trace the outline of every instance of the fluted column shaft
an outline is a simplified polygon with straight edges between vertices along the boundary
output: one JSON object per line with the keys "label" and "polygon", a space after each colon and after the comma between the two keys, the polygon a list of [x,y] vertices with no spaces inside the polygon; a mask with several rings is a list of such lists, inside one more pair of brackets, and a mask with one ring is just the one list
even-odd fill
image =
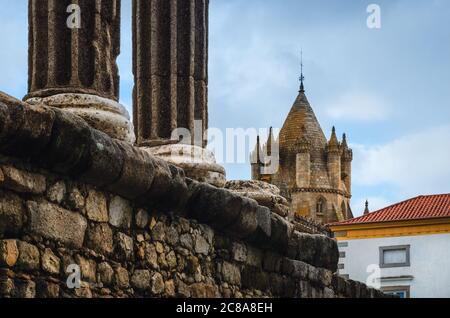
{"label": "fluted column shaft", "polygon": [[[133,0],[133,70],[135,78],[134,99],[134,120],[135,132],[139,146],[155,146],[169,143],[173,130],[186,127],[202,148],[206,145],[203,135],[207,127],[208,115],[207,104],[208,16],[209,0]],[[201,121],[201,127],[194,127],[195,119]],[[194,136],[194,128],[196,132],[202,136]]]}
{"label": "fluted column shaft", "polygon": [[[29,85],[27,98],[44,97],[65,93],[77,93],[95,95],[118,101],[119,96],[119,77],[116,59],[120,52],[120,7],[121,0],[29,0]],[[67,21],[72,12],[67,10],[70,5],[78,5],[81,23],[79,28],[68,26]]]}

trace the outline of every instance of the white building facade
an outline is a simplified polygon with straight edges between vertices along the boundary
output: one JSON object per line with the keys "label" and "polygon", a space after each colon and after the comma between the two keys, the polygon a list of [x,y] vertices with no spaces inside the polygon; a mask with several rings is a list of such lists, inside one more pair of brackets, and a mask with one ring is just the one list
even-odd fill
{"label": "white building facade", "polygon": [[339,273],[351,279],[379,287],[387,293],[394,293],[403,298],[450,298],[450,234],[434,234],[432,235],[410,236],[362,239],[339,241],[340,260]]}
{"label": "white building facade", "polygon": [[402,298],[450,298],[450,194],[446,195],[420,196],[371,213],[366,209],[365,216],[330,225],[338,244],[340,253],[339,268],[340,275],[369,285],[391,294],[395,294]]}

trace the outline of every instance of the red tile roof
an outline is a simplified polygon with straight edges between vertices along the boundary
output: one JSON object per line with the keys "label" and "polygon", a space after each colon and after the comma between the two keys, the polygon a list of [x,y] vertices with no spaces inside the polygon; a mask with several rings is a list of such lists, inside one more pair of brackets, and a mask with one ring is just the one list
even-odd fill
{"label": "red tile roof", "polygon": [[351,219],[341,222],[330,224],[333,225],[346,225],[368,223],[370,223],[401,221],[423,219],[428,219],[450,217],[450,194],[444,194],[440,195],[419,196],[393,205],[357,218]]}

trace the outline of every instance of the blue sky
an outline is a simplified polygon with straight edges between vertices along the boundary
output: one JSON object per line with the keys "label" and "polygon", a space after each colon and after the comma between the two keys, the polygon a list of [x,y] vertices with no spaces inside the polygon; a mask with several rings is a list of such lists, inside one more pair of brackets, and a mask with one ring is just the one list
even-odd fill
{"label": "blue sky", "polygon": [[[210,25],[210,69],[209,102],[210,126],[220,128],[250,128],[281,127],[298,91],[299,51],[303,47],[307,95],[326,134],[330,135],[331,127],[335,125],[339,133],[347,132],[355,156],[353,167],[353,210],[356,215],[362,214],[364,199],[369,198],[372,210],[419,194],[450,193],[450,0],[423,0],[349,1],[327,0],[306,1],[294,0],[211,0]],[[0,75],[0,89],[18,98],[26,94],[27,72],[27,1],[0,0]],[[118,59],[121,75],[121,100],[131,112],[131,92],[133,84],[131,69],[131,0],[123,0],[122,53]],[[373,2],[381,7],[381,29],[368,29],[366,23],[368,15],[366,8]],[[228,179],[248,179],[250,174],[249,164],[226,164]]]}

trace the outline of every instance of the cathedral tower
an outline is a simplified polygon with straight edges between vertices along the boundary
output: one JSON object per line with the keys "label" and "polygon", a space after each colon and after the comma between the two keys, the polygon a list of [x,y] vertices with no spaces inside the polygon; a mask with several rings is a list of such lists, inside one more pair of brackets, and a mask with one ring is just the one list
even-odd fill
{"label": "cathedral tower", "polygon": [[[252,176],[254,180],[266,181],[280,188],[282,195],[287,198],[290,203],[292,212],[297,215],[307,217],[325,223],[344,220],[353,217],[350,207],[351,189],[351,164],[353,157],[352,151],[348,146],[345,133],[341,142],[339,142],[335,128],[332,129],[331,138],[327,139],[305,94],[303,71],[300,80],[300,89],[296,99],[286,119],[278,137],[273,136],[272,129],[268,142],[261,146],[259,136],[256,148],[252,155]],[[273,144],[278,145],[279,157],[279,167],[276,173],[264,174],[262,169],[264,165],[260,160],[254,161],[255,155],[259,159],[261,152],[269,154],[273,149]]]}

